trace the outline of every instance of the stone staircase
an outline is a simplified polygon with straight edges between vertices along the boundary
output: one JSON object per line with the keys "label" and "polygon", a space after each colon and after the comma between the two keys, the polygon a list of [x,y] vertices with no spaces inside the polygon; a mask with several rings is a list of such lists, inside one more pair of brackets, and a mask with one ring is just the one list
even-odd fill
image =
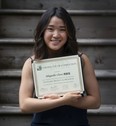
{"label": "stone staircase", "polygon": [[33,36],[34,30],[41,15],[48,7],[57,6],[62,6],[66,8],[69,12],[73,20],[76,27],[77,33],[77,41],[79,42],[80,50],[87,54],[90,58],[95,70],[96,75],[99,82],[101,92],[102,104],[100,109],[94,110],[88,110],[88,117],[90,121],[91,126],[116,126],[116,91],[115,93],[116,85],[116,34],[116,0],[100,0],[102,1],[94,0],[95,1],[88,0],[84,1],[80,0],[64,0],[60,1],[54,0],[49,0],[49,2],[45,0],[11,0],[12,1],[6,0],[0,0],[0,126],[8,126],[6,125],[15,126],[13,125],[22,126],[29,126],[31,121],[32,114],[21,113],[20,108],[19,110],[18,94],[20,83],[21,71],[24,61],[31,55],[33,46]]}

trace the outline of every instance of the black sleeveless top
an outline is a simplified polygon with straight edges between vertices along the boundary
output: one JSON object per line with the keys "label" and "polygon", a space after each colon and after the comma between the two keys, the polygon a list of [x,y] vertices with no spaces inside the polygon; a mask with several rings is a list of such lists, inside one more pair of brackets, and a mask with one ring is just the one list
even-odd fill
{"label": "black sleeveless top", "polygon": [[[87,110],[85,109],[80,109],[75,107],[69,106],[65,106],[67,105],[59,107],[53,109],[41,112],[35,113],[34,112],[33,118],[31,124],[31,126],[91,126],[88,123],[87,114]],[[81,57],[82,56],[82,52],[81,54],[77,54]]]}
{"label": "black sleeveless top", "polygon": [[43,112],[35,113],[32,120],[31,126],[89,126],[87,116],[87,110],[83,109],[79,109],[74,107],[68,106],[60,106],[62,107],[58,107],[54,109],[48,110]]}

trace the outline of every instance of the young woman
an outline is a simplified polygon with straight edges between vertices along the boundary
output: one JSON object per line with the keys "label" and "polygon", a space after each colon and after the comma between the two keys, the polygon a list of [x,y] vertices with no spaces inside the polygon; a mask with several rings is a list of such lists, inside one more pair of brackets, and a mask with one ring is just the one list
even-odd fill
{"label": "young woman", "polygon": [[22,71],[21,82],[19,94],[19,101],[21,110],[24,112],[34,113],[34,115],[32,121],[31,126],[89,126],[88,120],[87,117],[87,109],[99,108],[100,104],[100,93],[98,83],[96,79],[94,71],[90,62],[87,56],[84,54],[81,55],[83,66],[83,72],[84,80],[85,84],[86,96],[82,96],[79,92],[69,92],[65,93],[62,97],[56,94],[48,94],[50,95],[45,94],[42,99],[38,99],[35,97],[33,97],[34,91],[34,85],[32,69],[32,60],[37,59],[41,60],[42,59],[43,59],[66,56],[73,55],[77,55],[79,54],[78,49],[78,45],[76,39],[76,31],[73,23],[69,14],[64,8],[60,7],[56,8],[53,8],[46,11],[42,16],[37,26],[35,34],[35,39],[34,52],[33,56],[32,56],[25,61]]}

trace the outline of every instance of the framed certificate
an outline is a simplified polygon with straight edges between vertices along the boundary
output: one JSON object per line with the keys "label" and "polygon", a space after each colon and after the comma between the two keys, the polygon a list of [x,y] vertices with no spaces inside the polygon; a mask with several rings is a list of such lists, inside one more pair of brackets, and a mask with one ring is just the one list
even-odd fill
{"label": "framed certificate", "polygon": [[57,93],[58,95],[62,95],[67,92],[76,91],[82,93],[84,92],[84,87],[82,71],[81,64],[81,60],[79,56],[78,55],[74,55],[72,56],[68,56],[64,57],[54,58],[39,60],[34,60],[32,64],[33,75],[34,79],[35,91],[36,95],[38,98],[42,98],[43,95],[46,95],[52,93]]}

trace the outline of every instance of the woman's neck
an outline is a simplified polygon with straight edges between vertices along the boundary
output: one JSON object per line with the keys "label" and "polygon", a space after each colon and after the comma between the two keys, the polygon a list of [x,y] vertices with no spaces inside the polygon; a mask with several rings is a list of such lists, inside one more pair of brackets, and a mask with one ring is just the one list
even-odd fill
{"label": "woman's neck", "polygon": [[52,50],[48,50],[48,58],[51,58],[63,56],[63,49],[55,51],[54,50],[50,51]]}

